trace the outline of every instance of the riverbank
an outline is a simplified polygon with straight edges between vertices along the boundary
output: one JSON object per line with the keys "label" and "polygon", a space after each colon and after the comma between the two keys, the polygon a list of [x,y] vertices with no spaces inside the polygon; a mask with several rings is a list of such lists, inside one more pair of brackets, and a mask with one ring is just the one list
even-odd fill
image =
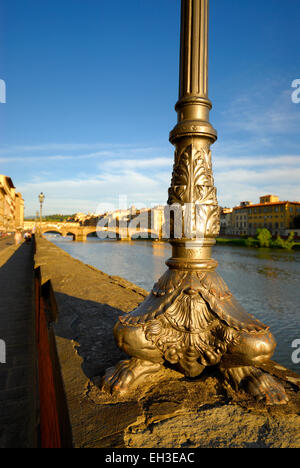
{"label": "riverbank", "polygon": [[58,307],[58,320],[54,327],[56,344],[64,385],[71,424],[74,447],[141,448],[246,447],[300,447],[300,377],[275,363],[268,364],[268,370],[283,382],[290,397],[290,403],[283,407],[267,407],[231,390],[225,391],[214,373],[209,373],[191,382],[174,370],[165,368],[159,375],[156,382],[149,382],[126,398],[111,397],[99,389],[101,377],[106,369],[125,357],[115,345],[112,330],[118,316],[133,310],[147,295],[146,291],[121,278],[108,275],[75,259],[47,240],[38,238],[35,264],[41,268],[43,283],[51,279]]}
{"label": "riverbank", "polygon": [[[220,245],[239,246],[253,248],[264,248],[266,247],[255,246],[253,245],[249,245],[248,240],[247,238],[240,238],[242,237],[236,238],[223,238],[219,237],[221,238],[216,238],[216,245]],[[298,242],[297,241],[293,247],[293,249],[298,250],[300,250],[300,243]],[[278,247],[268,247],[271,248],[277,248],[278,250]]]}

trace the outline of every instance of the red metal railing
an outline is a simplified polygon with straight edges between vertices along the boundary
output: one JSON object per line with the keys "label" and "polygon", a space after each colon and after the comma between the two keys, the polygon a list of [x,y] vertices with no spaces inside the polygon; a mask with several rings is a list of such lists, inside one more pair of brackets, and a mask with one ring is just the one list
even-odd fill
{"label": "red metal railing", "polygon": [[67,407],[55,344],[55,339],[51,323],[56,319],[56,305],[50,281],[42,285],[40,267],[35,270],[35,294],[36,316],[36,337],[38,360],[39,411],[39,418],[40,422],[39,426],[40,444],[40,448],[72,448],[72,439]]}

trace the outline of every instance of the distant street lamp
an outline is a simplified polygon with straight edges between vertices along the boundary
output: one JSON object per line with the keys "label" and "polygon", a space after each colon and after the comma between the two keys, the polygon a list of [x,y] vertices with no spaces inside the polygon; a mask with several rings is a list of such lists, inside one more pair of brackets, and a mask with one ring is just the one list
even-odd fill
{"label": "distant street lamp", "polygon": [[45,195],[41,192],[38,198],[39,198],[40,206],[40,235],[42,235],[42,209],[45,198]]}

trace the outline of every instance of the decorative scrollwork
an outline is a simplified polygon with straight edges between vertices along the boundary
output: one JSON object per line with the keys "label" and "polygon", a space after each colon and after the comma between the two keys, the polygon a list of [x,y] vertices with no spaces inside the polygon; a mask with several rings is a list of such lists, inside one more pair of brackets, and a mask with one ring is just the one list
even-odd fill
{"label": "decorative scrollwork", "polygon": [[211,151],[204,148],[198,149],[191,144],[180,154],[175,153],[175,161],[173,170],[171,186],[169,190],[169,195],[168,204],[181,203],[179,204],[192,203],[216,203],[216,195],[214,187],[214,182],[212,173],[211,158]]}
{"label": "decorative scrollwork", "polygon": [[180,152],[176,150],[175,155],[175,159],[168,202],[169,205],[178,205],[183,207],[182,215],[184,220],[184,238],[207,237],[214,237],[218,235],[220,227],[219,212],[215,187],[212,173],[211,152],[208,145],[199,148],[191,144]]}
{"label": "decorative scrollwork", "polygon": [[220,210],[218,206],[212,205],[202,205],[196,204],[196,229],[197,237],[215,237],[219,234],[220,226]]}

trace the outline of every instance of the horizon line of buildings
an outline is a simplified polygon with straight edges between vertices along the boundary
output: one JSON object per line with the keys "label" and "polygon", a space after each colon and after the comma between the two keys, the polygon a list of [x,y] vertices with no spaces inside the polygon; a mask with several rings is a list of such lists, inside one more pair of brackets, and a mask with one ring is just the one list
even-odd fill
{"label": "horizon line of buildings", "polygon": [[9,232],[13,232],[17,229],[22,229],[24,224],[24,201],[21,193],[17,192],[12,180],[9,176],[1,175],[0,173],[0,234]]}
{"label": "horizon line of buildings", "polygon": [[[291,230],[300,231],[300,201],[281,201],[277,195],[265,195],[260,197],[259,203],[253,203],[250,201],[242,201],[239,206],[231,208],[220,208],[220,235],[249,236],[255,236],[258,228],[267,228],[273,236],[280,235],[286,236]],[[17,192],[10,177],[2,175],[0,175],[0,232],[14,231],[15,229],[22,228],[24,224],[24,201],[21,194]],[[130,219],[144,212],[155,211],[156,224],[163,223],[164,219],[163,215],[164,205],[158,205],[153,208],[143,208],[137,209],[133,206],[127,209],[119,209],[105,213],[101,215],[93,213],[91,214],[77,213],[69,218],[68,221],[76,221],[83,225],[106,215],[116,219],[125,218]],[[298,218],[297,227],[295,224],[295,218]]]}
{"label": "horizon line of buildings", "polygon": [[[267,228],[273,236],[279,235],[284,236],[288,235],[291,230],[295,231],[296,235],[300,235],[300,201],[281,201],[277,195],[265,195],[260,197],[259,203],[253,203],[249,201],[240,202],[240,205],[232,208],[220,208],[220,235],[249,236],[255,236],[258,228]],[[78,213],[71,218],[83,224],[90,224],[93,219],[95,221],[104,216],[108,216],[114,219],[125,219],[129,220],[145,212],[151,212],[151,216],[154,216],[157,225],[164,222],[164,205],[157,205],[157,207],[137,209],[133,206],[127,209],[118,209],[101,215],[91,214],[86,215],[82,213]],[[298,226],[295,226],[295,218],[299,217]]]}
{"label": "horizon line of buildings", "polygon": [[242,201],[240,205],[233,208],[222,208],[220,217],[221,221],[221,235],[255,236],[258,228],[265,228],[269,230],[273,236],[280,235],[288,235],[291,230],[297,231],[299,228],[295,226],[295,218],[300,217],[300,201],[280,201],[279,197],[275,195],[265,195],[260,197],[259,203],[253,203],[250,201]]}

